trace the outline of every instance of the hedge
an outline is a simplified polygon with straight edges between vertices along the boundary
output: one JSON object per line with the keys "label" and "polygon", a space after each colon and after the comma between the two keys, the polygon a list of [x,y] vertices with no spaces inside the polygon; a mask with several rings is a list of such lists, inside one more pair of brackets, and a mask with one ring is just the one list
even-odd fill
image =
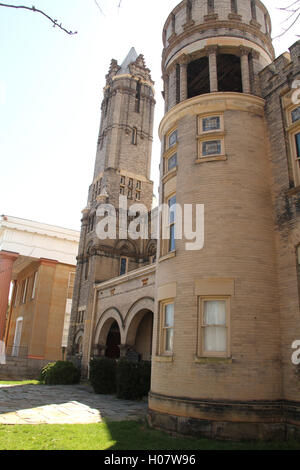
{"label": "hedge", "polygon": [[142,399],[150,391],[151,366],[151,362],[131,362],[123,358],[118,360],[102,357],[104,358],[95,358],[90,361],[90,382],[95,392],[101,394],[116,394],[118,398],[134,400]]}
{"label": "hedge", "polygon": [[102,358],[93,358],[90,362],[90,372],[89,379],[92,386],[95,392],[99,394],[111,394],[116,393],[116,360],[104,357]]}
{"label": "hedge", "polygon": [[79,383],[80,379],[80,370],[75,367],[72,362],[66,361],[59,361],[55,362],[49,363],[41,370],[39,378],[40,382],[44,383],[48,385],[67,385]]}

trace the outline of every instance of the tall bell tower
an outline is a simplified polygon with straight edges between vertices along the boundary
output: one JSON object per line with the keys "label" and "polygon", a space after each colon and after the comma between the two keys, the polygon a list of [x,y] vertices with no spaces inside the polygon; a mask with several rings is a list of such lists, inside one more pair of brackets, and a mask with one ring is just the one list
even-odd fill
{"label": "tall bell tower", "polygon": [[[150,71],[146,66],[143,55],[138,55],[133,47],[121,65],[112,59],[108,72],[101,109],[101,118],[93,180],[89,190],[87,205],[83,211],[82,224],[71,318],[68,353],[70,358],[80,351],[82,355],[82,371],[86,370],[93,349],[91,328],[94,285],[145,265],[153,259],[153,243],[150,250],[146,240],[132,240],[119,238],[118,228],[119,206],[120,195],[127,200],[128,209],[132,204],[143,204],[150,213],[153,197],[153,183],[150,179],[151,155],[153,136],[153,123],[155,102],[154,97],[154,83],[151,78]],[[101,204],[109,204],[115,207],[117,218],[117,227],[116,239],[99,239],[96,229],[99,221],[97,210]],[[79,334],[82,339],[78,342]]]}

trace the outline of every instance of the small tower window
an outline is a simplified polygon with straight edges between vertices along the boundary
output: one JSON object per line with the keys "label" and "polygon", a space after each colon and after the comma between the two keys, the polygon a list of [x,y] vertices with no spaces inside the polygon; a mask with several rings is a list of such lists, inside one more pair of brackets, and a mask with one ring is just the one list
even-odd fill
{"label": "small tower window", "polygon": [[129,188],[133,188],[133,179],[131,178],[129,178],[128,186]]}
{"label": "small tower window", "polygon": [[177,142],[177,130],[173,131],[169,137],[169,148],[173,147]]}
{"label": "small tower window", "polygon": [[239,13],[238,12],[237,5],[237,0],[231,0],[231,12],[235,14]]}
{"label": "small tower window", "polygon": [[255,20],[257,19],[256,10],[256,0],[251,0],[251,11],[252,19]]}
{"label": "small tower window", "polygon": [[123,275],[127,273],[128,267],[128,258],[124,257],[121,257],[120,262],[120,275]]}
{"label": "small tower window", "polygon": [[208,14],[213,14],[214,12],[214,0],[208,0],[207,5],[208,10]]}
{"label": "small tower window", "polygon": [[170,157],[169,158],[167,162],[167,171],[170,171],[177,166],[177,153],[174,154]]}
{"label": "small tower window", "polygon": [[137,129],[135,126],[132,131],[132,143],[133,145],[137,145]]}
{"label": "small tower window", "polygon": [[128,189],[128,199],[132,199],[133,196],[132,195],[133,192],[132,189]]}
{"label": "small tower window", "polygon": [[138,81],[136,87],[136,96],[135,107],[135,111],[139,113],[140,111],[141,92],[141,85],[140,81]]}
{"label": "small tower window", "polygon": [[293,123],[299,120],[300,120],[300,107],[299,105],[296,109],[291,112],[292,122]]}
{"label": "small tower window", "polygon": [[187,7],[186,11],[187,21],[188,22],[192,21],[192,2],[191,0],[187,0]]}

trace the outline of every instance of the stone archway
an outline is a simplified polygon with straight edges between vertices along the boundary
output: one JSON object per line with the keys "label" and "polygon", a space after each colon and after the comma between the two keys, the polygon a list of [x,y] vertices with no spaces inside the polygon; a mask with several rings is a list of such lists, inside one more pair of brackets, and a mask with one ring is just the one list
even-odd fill
{"label": "stone archway", "polygon": [[106,357],[114,359],[118,359],[120,356],[121,336],[119,327],[117,322],[115,321],[114,321],[111,326],[107,336],[106,342],[105,355]]}
{"label": "stone archway", "polygon": [[154,300],[148,296],[137,301],[132,305],[127,314],[125,320],[125,343],[129,352],[129,353],[134,352],[139,360],[151,361],[152,352],[153,321]]}

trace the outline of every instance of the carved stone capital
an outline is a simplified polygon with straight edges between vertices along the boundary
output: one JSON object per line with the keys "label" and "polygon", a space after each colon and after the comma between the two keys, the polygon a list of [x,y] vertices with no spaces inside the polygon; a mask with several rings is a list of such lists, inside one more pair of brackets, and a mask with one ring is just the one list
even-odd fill
{"label": "carved stone capital", "polygon": [[205,53],[208,55],[216,55],[218,51],[218,45],[209,45],[205,47]]}
{"label": "carved stone capital", "polygon": [[244,46],[240,46],[239,48],[240,56],[244,56],[246,55],[248,56],[252,51],[252,49]]}

